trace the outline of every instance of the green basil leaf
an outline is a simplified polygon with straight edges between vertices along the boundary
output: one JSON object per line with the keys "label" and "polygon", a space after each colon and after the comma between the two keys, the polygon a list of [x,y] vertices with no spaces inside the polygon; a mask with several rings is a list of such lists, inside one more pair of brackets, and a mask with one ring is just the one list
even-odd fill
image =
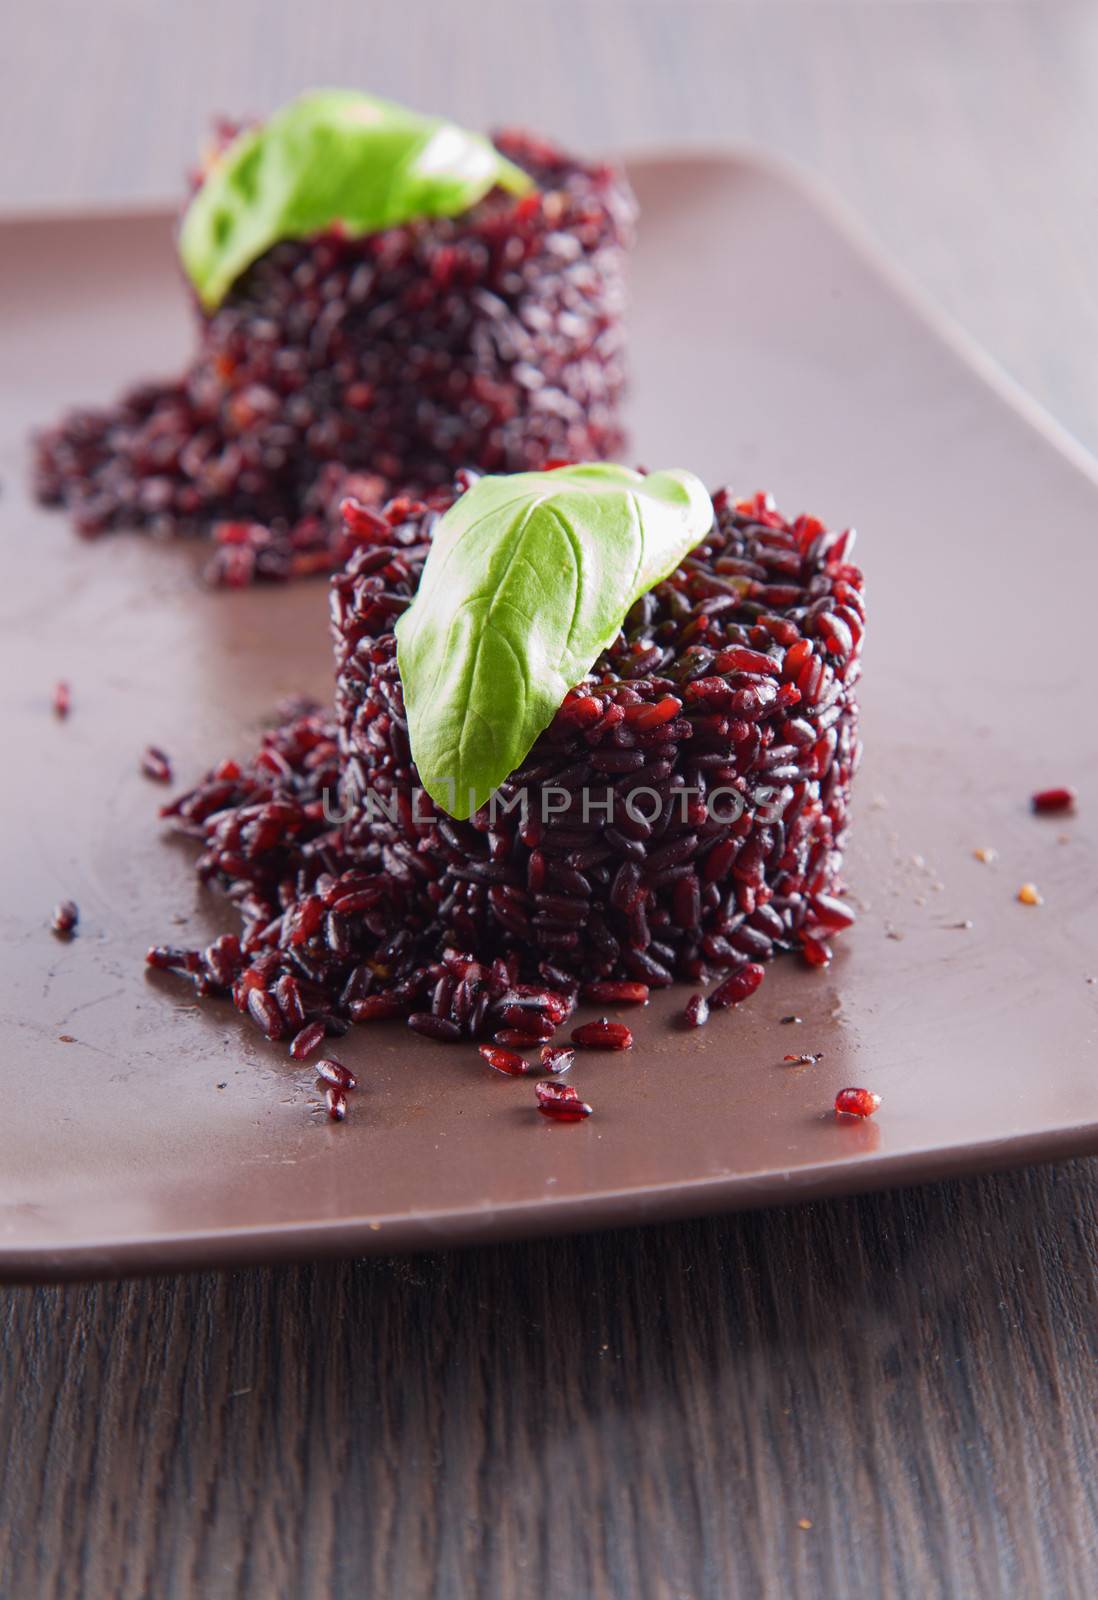
{"label": "green basil leaf", "polygon": [[534,189],[532,178],[500,154],[489,139],[437,118],[429,118],[367,94],[344,90],[323,90],[305,94],[277,112],[262,126],[242,132],[216,159],[187,209],[180,235],[180,254],[186,271],[207,310],[215,308],[244,270],[279,240],[310,237],[337,223],[352,235],[371,233],[421,217],[457,215],[471,207],[496,184],[518,195]]}
{"label": "green basil leaf", "polygon": [[701,481],[684,470],[642,475],[621,465],[594,464],[479,479],[440,519],[415,600],[397,624],[398,656],[413,755],[423,787],[441,807],[459,819],[470,816],[521,763],[564,699],[615,637],[632,603],[672,571],[712,527],[713,505]]}

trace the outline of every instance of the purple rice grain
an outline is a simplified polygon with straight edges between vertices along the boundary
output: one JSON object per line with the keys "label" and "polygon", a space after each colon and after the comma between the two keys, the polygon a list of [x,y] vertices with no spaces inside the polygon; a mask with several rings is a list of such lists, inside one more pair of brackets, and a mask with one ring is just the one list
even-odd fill
{"label": "purple rice grain", "polygon": [[463,1034],[456,1023],[428,1012],[412,1012],[407,1019],[408,1027],[425,1037],[430,1038],[442,1043],[459,1043]]}

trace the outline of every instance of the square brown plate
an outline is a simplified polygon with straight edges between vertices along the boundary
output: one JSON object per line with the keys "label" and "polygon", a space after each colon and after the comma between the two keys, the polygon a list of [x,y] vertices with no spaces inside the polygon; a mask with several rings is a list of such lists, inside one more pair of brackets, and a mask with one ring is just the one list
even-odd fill
{"label": "square brown plate", "polygon": [[[196,581],[197,551],[121,535],[84,545],[61,516],[33,508],[25,491],[27,431],[74,401],[105,400],[128,380],[177,368],[188,345],[187,315],[165,217],[59,219],[0,225],[0,441],[5,739],[0,1194],[0,1272],[40,1277],[458,1243],[774,1202],[1098,1149],[1097,777],[1090,643],[1098,559],[1098,482],[1094,465],[918,307],[841,220],[788,177],[749,160],[637,162],[644,225],[634,273],[635,459],[681,466],[863,530],[858,556],[870,576],[871,630],[864,682],[865,746],[848,878],[863,915],[825,973],[780,960],[751,1004],[691,1035],[671,1025],[687,994],[677,989],[634,1018],[638,1045],[628,1056],[582,1058],[572,1075],[597,1113],[583,1125],[552,1125],[534,1113],[532,1085],[499,1079],[468,1049],[429,1046],[398,1026],[355,1030],[339,1049],[365,1083],[344,1126],[310,1113],[313,1078],[221,1004],[195,1009],[179,987],[145,979],[142,952],[153,941],[199,942],[229,920],[196,892],[185,846],[162,841],[154,810],[163,795],[136,770],[146,743],[166,746],[182,779],[252,742],[265,712],[289,692],[329,693],[330,671],[323,584],[239,594],[206,592]],[[884,1097],[876,1120],[841,1124],[828,1111],[837,1087],[864,1083]],[[1033,818],[1030,791],[1069,781],[1082,792],[1079,820]],[[80,934],[66,945],[46,931],[51,906],[63,896],[80,902]],[[75,706],[66,723],[50,715],[50,689],[70,678]],[[1024,880],[1038,884],[1045,904],[1029,909],[1014,898]],[[783,1054],[823,1050],[818,1065],[790,1068]]]}

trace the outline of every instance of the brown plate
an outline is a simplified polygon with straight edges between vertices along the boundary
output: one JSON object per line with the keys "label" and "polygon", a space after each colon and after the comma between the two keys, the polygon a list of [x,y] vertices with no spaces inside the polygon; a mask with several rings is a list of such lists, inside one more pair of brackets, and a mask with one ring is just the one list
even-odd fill
{"label": "brown plate", "polygon": [[[866,751],[848,876],[863,916],[826,973],[781,960],[753,1002],[692,1035],[671,1026],[687,992],[676,990],[633,1018],[638,1045],[629,1055],[582,1058],[571,1075],[597,1112],[586,1124],[552,1125],[534,1113],[532,1085],[498,1079],[469,1048],[435,1048],[397,1026],[355,1030],[338,1051],[365,1083],[342,1127],[315,1115],[313,1078],[221,1004],[194,1008],[182,987],[145,979],[142,952],[155,940],[200,941],[229,921],[194,888],[187,847],[162,841],[154,810],[163,795],[136,770],[148,741],[168,748],[182,777],[250,745],[268,708],[291,691],[329,692],[324,585],[239,594],[207,593],[195,582],[196,550],[119,535],[88,546],[26,496],[26,432],[71,401],[105,399],[129,379],[178,366],[187,347],[187,318],[163,216],[23,221],[0,226],[0,418],[5,748],[0,1272],[38,1277],[459,1243],[774,1202],[1098,1149],[1096,779],[1091,657],[1098,501],[1095,465],[920,307],[841,220],[788,176],[749,160],[640,161],[633,170],[645,214],[634,287],[636,459],[678,465],[861,528],[873,616],[864,687]],[[1082,791],[1080,819],[1035,819],[1026,803],[1033,788],[1066,781]],[[839,1123],[829,1111],[837,1087],[864,1083],[884,1097],[876,1120]],[[46,931],[51,906],[65,895],[81,904],[80,934],[66,945]],[[75,705],[65,724],[49,713],[51,683],[69,677]],[[1014,898],[1023,880],[1039,884],[1045,904],[1027,909]],[[824,1051],[816,1066],[788,1067],[784,1053]]]}

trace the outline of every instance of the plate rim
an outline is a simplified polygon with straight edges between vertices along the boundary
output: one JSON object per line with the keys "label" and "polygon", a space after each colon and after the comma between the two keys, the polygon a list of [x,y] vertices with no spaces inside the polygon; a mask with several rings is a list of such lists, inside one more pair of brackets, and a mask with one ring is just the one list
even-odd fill
{"label": "plate rim", "polygon": [[[39,1283],[296,1261],[315,1257],[433,1250],[680,1220],[703,1215],[849,1196],[894,1187],[986,1173],[1022,1165],[1098,1154],[1098,1121],[1022,1132],[1005,1137],[923,1147],[861,1161],[849,1155],[792,1169],[775,1167],[749,1174],[732,1173],[602,1191],[596,1196],[540,1196],[495,1206],[425,1209],[380,1221],[364,1213],[317,1221],[273,1222],[117,1236],[106,1242],[75,1238],[56,1245],[0,1241],[0,1282]],[[619,157],[629,171],[707,166],[754,173],[794,192],[828,224],[921,326],[975,375],[999,402],[1098,490],[1098,460],[917,283],[875,238],[870,228],[827,183],[785,158],[745,148],[722,149],[684,145],[626,152]],[[170,228],[176,208],[160,201],[65,205],[0,211],[0,230],[160,222]]]}

